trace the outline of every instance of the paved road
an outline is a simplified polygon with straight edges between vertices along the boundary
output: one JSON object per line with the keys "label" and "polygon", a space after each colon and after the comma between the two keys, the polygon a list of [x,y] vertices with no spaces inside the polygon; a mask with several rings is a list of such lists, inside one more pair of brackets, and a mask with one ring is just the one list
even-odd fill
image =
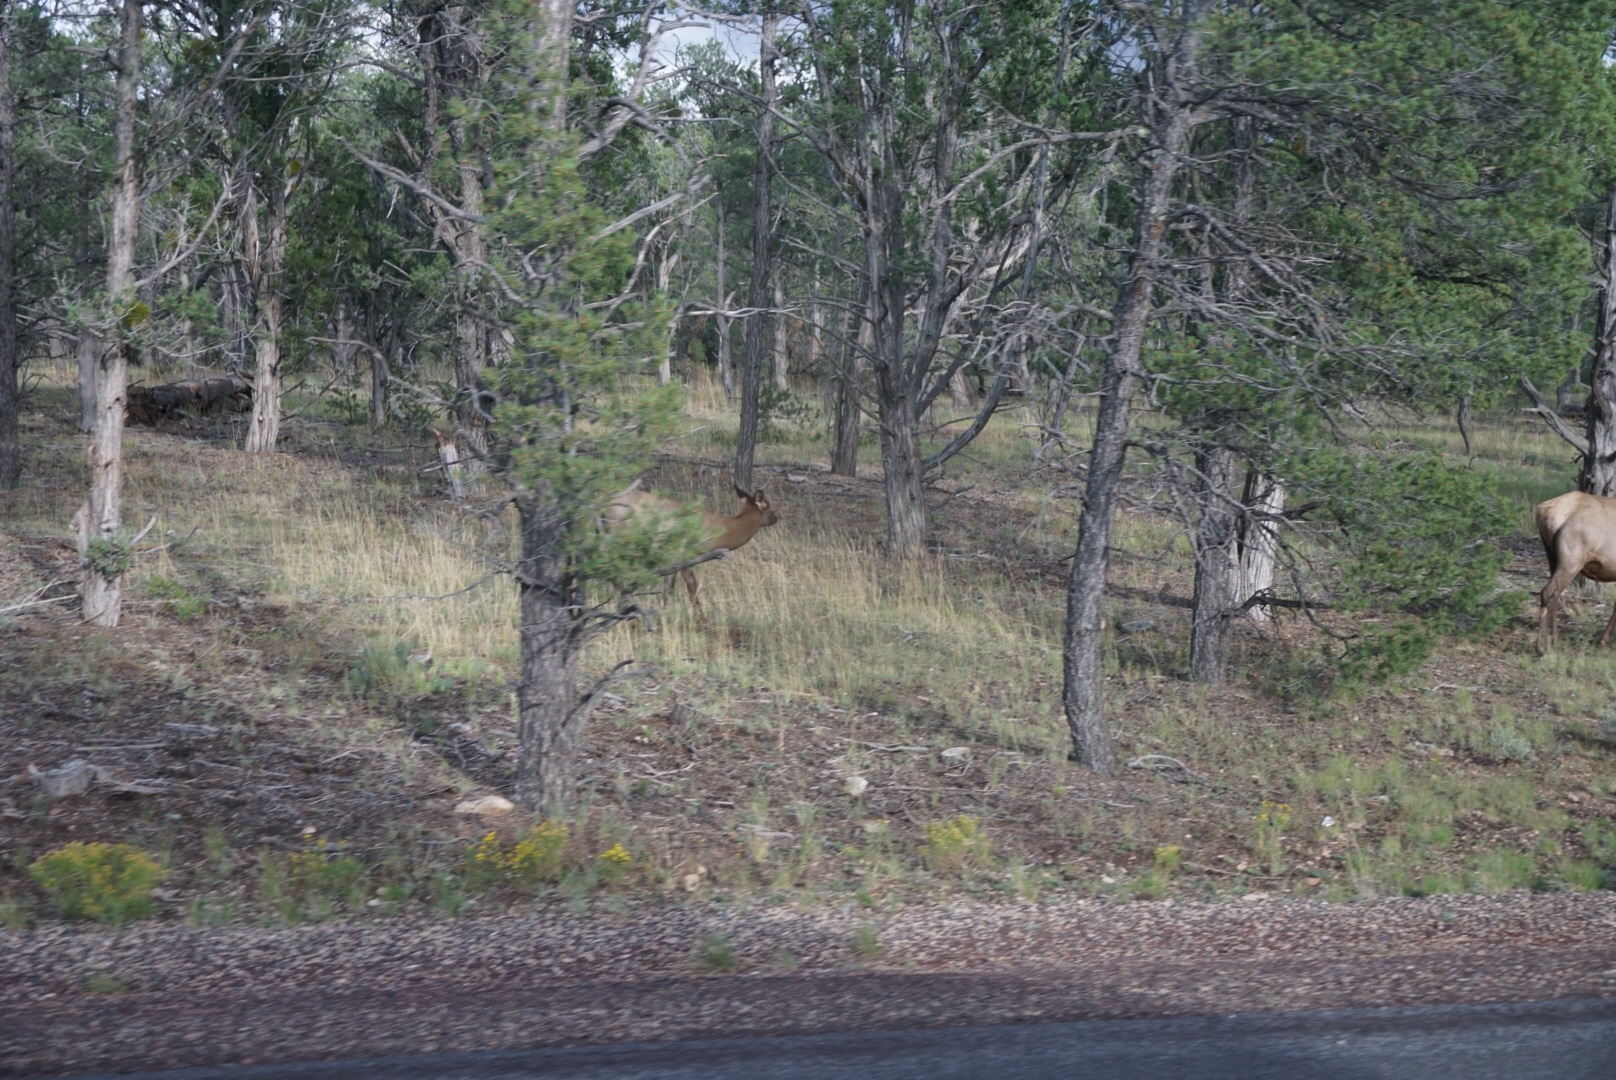
{"label": "paved road", "polygon": [[1105,1021],[672,1043],[405,1058],[310,1065],[186,1070],[122,1076],[127,1080],[754,1080],[1176,1080],[1616,1080],[1616,999],[1514,1005],[1376,1009],[1165,1020]]}

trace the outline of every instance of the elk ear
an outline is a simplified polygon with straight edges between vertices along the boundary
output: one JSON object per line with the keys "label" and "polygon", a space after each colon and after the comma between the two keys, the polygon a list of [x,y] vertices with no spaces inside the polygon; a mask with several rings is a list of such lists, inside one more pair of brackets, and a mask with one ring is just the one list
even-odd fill
{"label": "elk ear", "polygon": [[753,497],[737,484],[731,484],[736,494],[743,500],[749,500]]}

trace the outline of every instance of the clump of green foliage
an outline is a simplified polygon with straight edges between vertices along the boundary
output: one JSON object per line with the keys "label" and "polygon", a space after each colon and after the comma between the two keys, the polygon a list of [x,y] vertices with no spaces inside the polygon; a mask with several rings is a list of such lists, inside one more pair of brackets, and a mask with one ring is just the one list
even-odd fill
{"label": "clump of green foliage", "polygon": [[565,824],[546,820],[528,830],[509,845],[503,844],[497,832],[489,832],[467,855],[467,883],[483,889],[502,882],[528,888],[559,880],[563,870],[563,856],[568,833]]}
{"label": "clump of green foliage", "polygon": [[942,874],[959,874],[972,867],[986,867],[991,861],[991,841],[981,830],[978,820],[968,815],[960,815],[947,820],[928,823],[925,827],[927,842],[923,855],[930,870]]}
{"label": "clump of green foliage", "polygon": [[154,576],[146,580],[145,587],[146,594],[156,600],[164,601],[166,609],[182,621],[189,621],[206,611],[207,599],[193,594],[181,584],[173,579],[161,576]]}
{"label": "clump of green foliage", "polygon": [[1479,471],[1453,466],[1429,455],[1384,457],[1341,450],[1312,452],[1302,468],[1309,490],[1319,496],[1318,514],[1331,521],[1339,573],[1334,600],[1345,612],[1381,612],[1381,623],[1368,625],[1347,642],[1335,660],[1346,682],[1378,681],[1408,673],[1425,660],[1441,635],[1483,636],[1501,627],[1519,611],[1520,594],[1499,591],[1499,575],[1510,555],[1495,539],[1512,530],[1515,512],[1498,491],[1496,477]]}
{"label": "clump of green foliage", "polygon": [[32,878],[45,891],[60,914],[71,919],[90,919],[114,926],[153,915],[155,908],[150,892],[167,874],[147,852],[133,845],[75,841],[43,856],[29,865]]}

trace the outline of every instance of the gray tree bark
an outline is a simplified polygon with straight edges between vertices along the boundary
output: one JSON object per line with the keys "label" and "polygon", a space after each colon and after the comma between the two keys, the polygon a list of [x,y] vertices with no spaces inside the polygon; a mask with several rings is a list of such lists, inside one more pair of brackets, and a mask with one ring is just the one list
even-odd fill
{"label": "gray tree bark", "polygon": [[115,175],[110,197],[111,225],[107,270],[108,339],[96,350],[94,373],[95,417],[89,452],[91,483],[89,498],[75,517],[75,534],[82,570],[82,621],[101,627],[116,627],[121,617],[121,580],[127,559],[121,528],[122,440],[127,389],[127,357],[124,328],[135,283],[133,272],[140,215],[140,162],[135,145],[141,60],[142,0],[122,0],[116,63]]}
{"label": "gray tree bark", "polygon": [[768,332],[772,319],[761,312],[769,303],[772,250],[771,161],[775,108],[778,96],[775,73],[776,53],[774,40],[780,16],[770,13],[763,16],[760,40],[759,68],[762,92],[757,133],[757,158],[754,197],[754,238],[752,268],[748,291],[748,306],[753,311],[747,318],[744,341],[741,408],[734,469],[734,482],[744,490],[752,490],[752,475],[759,421],[759,403],[763,356],[769,341]]}
{"label": "gray tree bark", "polygon": [[[1274,583],[1277,547],[1277,518],[1284,510],[1286,495],[1284,488],[1274,477],[1251,470],[1248,474],[1245,493],[1241,501],[1247,509],[1241,538],[1239,562],[1239,585],[1234,598],[1235,605],[1243,605],[1250,599],[1271,589]],[[1259,603],[1245,609],[1245,617],[1250,621],[1265,623],[1272,620],[1273,612],[1269,606]]]}
{"label": "gray tree bark", "polygon": [[774,314],[771,319],[773,326],[773,375],[776,388],[782,392],[789,391],[789,348],[787,319],[780,313],[785,307],[782,277],[778,259],[771,269]]}
{"label": "gray tree bark", "polygon": [[1197,452],[1200,521],[1197,530],[1190,668],[1192,681],[1208,684],[1220,684],[1225,680],[1228,650],[1228,628],[1239,580],[1236,530],[1238,515],[1231,499],[1236,455],[1226,447],[1208,447]]}
{"label": "gray tree bark", "polygon": [[735,388],[732,356],[731,321],[723,312],[728,310],[731,298],[726,288],[725,215],[721,191],[715,198],[716,238],[716,256],[715,277],[716,292],[715,309],[719,312],[715,316],[715,329],[718,342],[717,361],[722,388],[727,402],[733,403],[735,398]]}
{"label": "gray tree bark", "polygon": [[1600,496],[1616,496],[1616,183],[1609,191],[1601,267],[1602,271],[1594,354],[1586,414],[1588,449],[1579,472],[1578,485],[1580,490]]}
{"label": "gray tree bark", "polygon": [[243,258],[254,296],[255,320],[254,326],[255,368],[252,410],[243,446],[248,453],[272,453],[276,450],[281,419],[282,383],[281,379],[283,314],[282,290],[287,234],[287,184],[277,175],[263,177],[263,222],[260,228],[255,186],[250,176],[244,180],[246,194],[242,211],[242,236]]}
{"label": "gray tree bark", "polygon": [[15,489],[21,484],[22,454],[20,442],[20,417],[19,372],[22,360],[17,320],[15,259],[16,223],[13,201],[13,188],[15,173],[15,99],[11,88],[9,44],[11,22],[8,11],[0,11],[0,489]]}
{"label": "gray tree bark", "polygon": [[860,403],[860,379],[863,356],[870,348],[872,323],[868,316],[869,287],[868,278],[861,278],[857,300],[850,311],[843,330],[836,378],[831,457],[831,473],[851,477],[856,477],[862,414]]}
{"label": "gray tree bark", "polygon": [[1115,743],[1104,714],[1103,677],[1103,604],[1115,510],[1123,471],[1132,398],[1141,374],[1139,363],[1152,304],[1153,285],[1163,250],[1174,180],[1192,128],[1193,92],[1201,35],[1211,0],[1190,0],[1180,13],[1177,37],[1166,60],[1161,83],[1146,108],[1151,144],[1142,163],[1133,249],[1113,313],[1113,336],[1106,362],[1074,557],[1068,586],[1065,636],[1063,702],[1077,760],[1099,774],[1115,770]]}
{"label": "gray tree bark", "polygon": [[522,677],[519,693],[519,744],[515,801],[521,806],[553,818],[563,818],[572,799],[579,740],[578,698],[576,685],[577,633],[573,613],[579,599],[570,585],[560,553],[561,526],[540,496],[519,500],[522,554],[517,573],[521,624],[520,644]]}

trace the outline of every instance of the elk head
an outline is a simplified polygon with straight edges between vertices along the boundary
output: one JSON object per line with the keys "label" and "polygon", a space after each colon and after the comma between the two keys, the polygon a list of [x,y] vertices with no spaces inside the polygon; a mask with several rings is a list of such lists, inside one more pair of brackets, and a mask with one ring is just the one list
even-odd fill
{"label": "elk head", "polygon": [[756,510],[761,518],[757,528],[775,525],[779,520],[778,514],[773,510],[762,489],[750,494],[737,485],[732,485],[736,493],[743,501],[744,505],[741,516],[745,516],[748,509]]}

